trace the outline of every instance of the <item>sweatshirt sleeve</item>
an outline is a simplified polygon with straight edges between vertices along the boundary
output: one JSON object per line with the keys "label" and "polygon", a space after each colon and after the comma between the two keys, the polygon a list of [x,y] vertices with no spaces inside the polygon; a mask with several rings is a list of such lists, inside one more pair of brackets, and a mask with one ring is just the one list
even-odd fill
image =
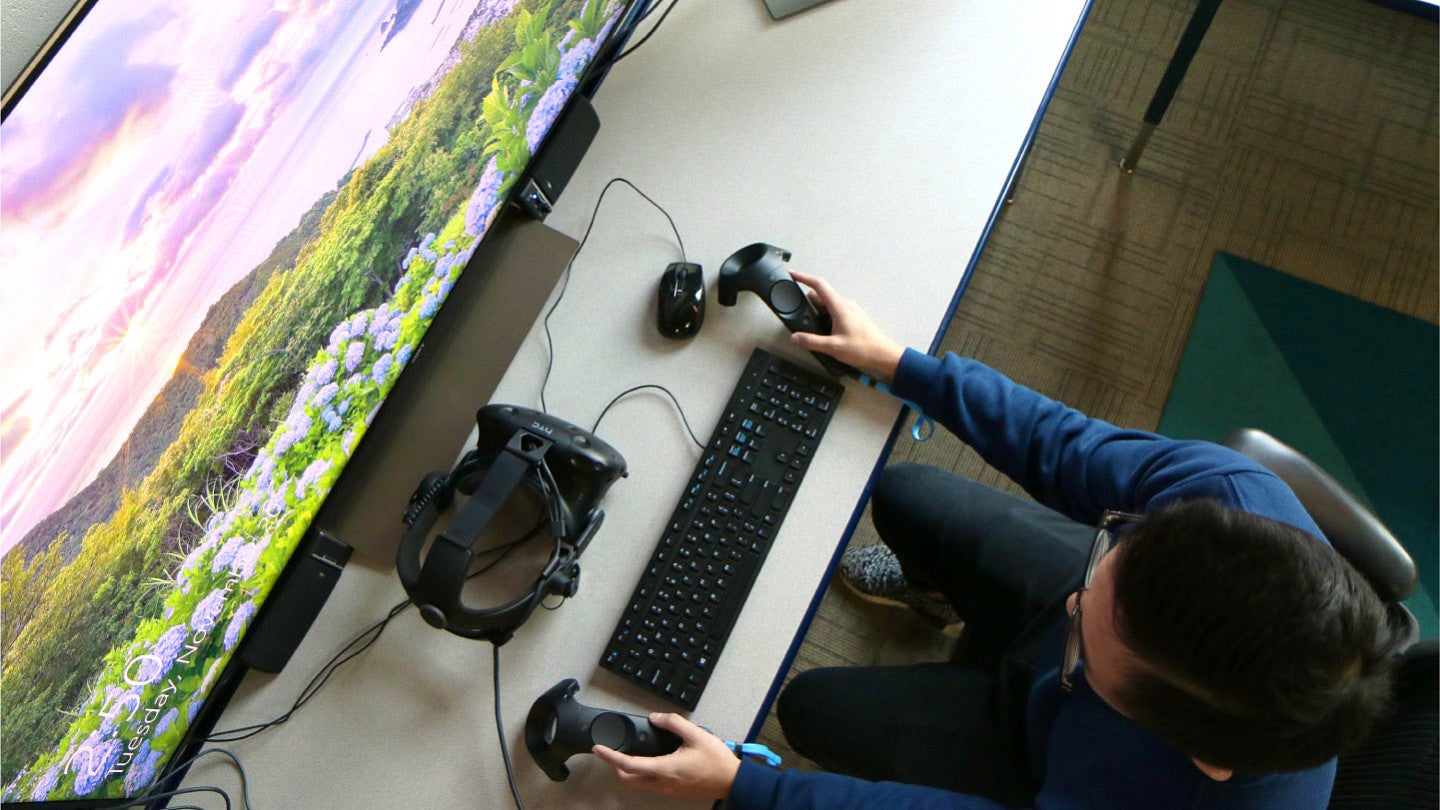
{"label": "sweatshirt sleeve", "polygon": [[741,765],[725,805],[728,810],[809,810],[858,810],[862,808],[893,807],[920,810],[1009,810],[1010,806],[997,803],[984,798],[925,787],[892,782],[873,782],[826,772],[803,772],[791,769],[777,770],[747,759]]}
{"label": "sweatshirt sleeve", "polygon": [[1208,442],[1172,440],[1152,433],[1120,428],[1082,413],[1016,383],[980,362],[950,354],[938,359],[907,348],[898,368],[892,388],[897,395],[912,401],[1042,503],[1084,523],[1093,523],[1106,508],[1140,512],[1165,500],[1208,497],[1282,519],[1311,531],[1315,530],[1282,481],[1240,454]]}

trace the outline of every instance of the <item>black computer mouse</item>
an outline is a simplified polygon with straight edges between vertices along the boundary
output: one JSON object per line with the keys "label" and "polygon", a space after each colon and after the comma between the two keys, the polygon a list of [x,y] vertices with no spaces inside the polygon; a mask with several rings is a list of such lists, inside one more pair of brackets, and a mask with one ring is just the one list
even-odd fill
{"label": "black computer mouse", "polygon": [[706,301],[704,275],[700,265],[686,262],[676,262],[668,265],[661,277],[658,294],[656,327],[662,336],[672,339],[684,339],[694,336],[703,324]]}

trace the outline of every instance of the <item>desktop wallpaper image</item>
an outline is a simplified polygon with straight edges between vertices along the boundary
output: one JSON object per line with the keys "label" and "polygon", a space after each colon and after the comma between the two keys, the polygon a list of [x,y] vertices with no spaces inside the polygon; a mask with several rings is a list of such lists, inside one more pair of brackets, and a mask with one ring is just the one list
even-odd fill
{"label": "desktop wallpaper image", "polygon": [[520,174],[624,9],[624,0],[299,0],[208,5],[152,0],[96,5],[4,123],[0,169],[0,256],[7,292],[0,302],[0,612],[0,706],[5,727],[0,775],[6,801],[134,796],[150,786],[164,769],[356,445]]}

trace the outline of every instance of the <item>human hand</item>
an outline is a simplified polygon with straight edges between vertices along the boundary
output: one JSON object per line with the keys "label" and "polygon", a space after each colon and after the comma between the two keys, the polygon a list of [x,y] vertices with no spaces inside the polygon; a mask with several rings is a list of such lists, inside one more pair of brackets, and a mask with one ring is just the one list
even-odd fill
{"label": "human hand", "polygon": [[832,323],[830,336],[799,332],[791,334],[791,342],[803,349],[822,352],[869,374],[876,379],[887,384],[892,381],[904,349],[881,331],[853,299],[841,296],[823,278],[793,270],[789,273],[798,282],[810,288],[809,298],[818,310],[829,315]]}
{"label": "human hand", "polygon": [[673,732],[683,740],[681,747],[670,754],[652,757],[629,756],[602,745],[593,746],[592,753],[615,768],[622,785],[659,793],[674,798],[701,799],[723,799],[728,796],[741,761],[730,748],[717,737],[678,714],[657,712],[649,715],[651,725]]}

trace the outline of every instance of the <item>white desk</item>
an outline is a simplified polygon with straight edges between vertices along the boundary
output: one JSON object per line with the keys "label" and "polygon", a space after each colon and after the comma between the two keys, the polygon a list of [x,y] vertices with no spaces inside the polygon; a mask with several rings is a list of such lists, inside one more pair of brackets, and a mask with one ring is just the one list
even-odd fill
{"label": "white desk", "polygon": [[[777,23],[757,0],[682,2],[649,43],[613,68],[596,98],[603,128],[548,224],[579,239],[601,187],[614,175],[628,177],[668,209],[680,228],[690,259],[704,265],[712,294],[704,328],[691,342],[666,342],[652,328],[659,272],[678,256],[665,218],[623,186],[611,189],[551,324],[556,356],[547,394],[550,413],[588,428],[610,398],[635,383],[660,383],[674,390],[703,441],[755,344],[798,359],[777,319],[752,295],[733,308],[718,307],[712,288],[722,259],[744,244],[764,240],[794,251],[793,267],[820,273],[861,302],[881,327],[903,343],[928,348],[943,325],[1088,4],[1083,0],[839,0]],[[397,619],[378,644],[340,674],[288,724],[231,748],[244,759],[257,807],[503,808],[510,804],[492,713],[490,646],[428,628],[411,611]],[[640,712],[669,707],[597,666],[602,650],[698,456],[667,398],[646,392],[614,407],[597,432],[627,456],[631,475],[614,486],[605,502],[606,522],[585,556],[579,594],[554,612],[539,611],[501,651],[504,725],[522,797],[530,808],[685,806],[619,788],[611,770],[589,756],[572,758],[570,781],[551,784],[534,765],[523,746],[523,721],[533,699],[564,677],[579,679],[582,703]],[[742,739],[751,727],[842,541],[896,420],[898,405],[851,382],[693,718],[727,739]],[[262,721],[279,714],[335,650],[405,596],[392,567],[360,560],[352,565],[284,674],[248,677],[217,728]],[[548,351],[537,322],[502,382],[494,401],[536,406]],[[186,784],[237,784],[217,761],[194,767]]]}

